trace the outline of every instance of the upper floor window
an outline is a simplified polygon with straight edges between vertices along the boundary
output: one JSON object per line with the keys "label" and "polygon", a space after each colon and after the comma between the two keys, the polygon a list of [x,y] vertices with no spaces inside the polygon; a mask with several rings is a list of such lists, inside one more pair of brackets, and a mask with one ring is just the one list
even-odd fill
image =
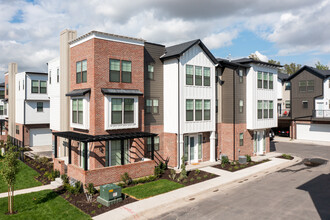
{"label": "upper floor window", "polygon": [[239,112],[242,113],[243,113],[243,110],[244,104],[243,100],[239,100]]}
{"label": "upper floor window", "polygon": [[202,86],[202,67],[198,66],[195,66],[195,85]]}
{"label": "upper floor window", "polygon": [[37,80],[32,80],[32,87],[31,92],[34,93],[38,93],[39,91],[39,81]]}
{"label": "upper floor window", "polygon": [[7,115],[7,103],[5,103],[4,106],[4,115]]}
{"label": "upper floor window", "polygon": [[257,80],[258,78],[257,88],[262,88],[262,72],[259,71],[258,74]]}
{"label": "upper floor window", "polygon": [[40,81],[40,93],[45,94],[47,93],[47,82],[45,81]]}
{"label": "upper floor window", "polygon": [[204,86],[210,86],[210,68],[208,67],[204,67]]}
{"label": "upper floor window", "polygon": [[291,83],[289,82],[285,82],[285,90],[291,90]]}
{"label": "upper floor window", "polygon": [[193,113],[194,111],[194,100],[190,99],[187,99],[186,102],[186,121],[193,121],[194,119]]}
{"label": "upper floor window", "polygon": [[273,101],[271,100],[258,100],[257,105],[257,118],[260,119],[268,119],[268,118],[272,119],[274,114],[273,113],[274,109],[273,105]]}
{"label": "upper floor window", "polygon": [[51,71],[49,71],[49,84],[51,84]]}
{"label": "upper floor window", "polygon": [[264,118],[267,119],[268,117],[269,110],[268,109],[268,101],[263,101],[264,105],[263,108],[264,106]]}
{"label": "upper floor window", "polygon": [[313,92],[314,90],[314,80],[301,80],[303,81],[299,81],[298,86],[299,84],[299,92]]}
{"label": "upper floor window", "polygon": [[273,73],[269,73],[269,89],[273,89]]}
{"label": "upper floor window", "polygon": [[194,83],[193,77],[194,75],[193,70],[194,72],[193,66],[191,65],[186,65],[186,85],[193,85]]}
{"label": "upper floor window", "polygon": [[46,94],[47,92],[47,82],[45,81],[32,80],[31,87],[31,92],[33,93],[37,93]]}
{"label": "upper floor window", "polygon": [[269,101],[269,107],[268,105],[269,109],[269,118],[273,118],[273,101]]}
{"label": "upper floor window", "polygon": [[152,65],[148,65],[148,79],[154,79],[154,66]]}
{"label": "upper floor window", "polygon": [[291,104],[289,100],[286,100],[285,103],[285,108],[287,109],[291,108]]}
{"label": "upper floor window", "polygon": [[110,82],[120,82],[120,60],[118,60],[110,59]]}
{"label": "upper floor window", "polygon": [[131,61],[122,61],[114,59],[110,59],[110,82],[120,82],[120,76],[121,78],[121,82],[126,83],[130,83],[132,82],[132,78],[131,73],[132,75],[132,70]]}
{"label": "upper floor window", "polygon": [[83,83],[87,82],[87,60],[82,60],[84,61],[80,61],[76,63],[76,83]]}
{"label": "upper floor window", "polygon": [[122,61],[122,82],[127,83],[131,83],[131,61]]}
{"label": "upper floor window", "polygon": [[201,121],[202,119],[202,110],[203,112],[202,105],[202,100],[195,100],[195,121]]}
{"label": "upper floor window", "polygon": [[0,105],[0,115],[4,115],[4,106],[2,105]]}
{"label": "upper floor window", "polygon": [[146,113],[158,114],[159,112],[159,103],[158,99],[146,99]]}
{"label": "upper floor window", "polygon": [[[205,100],[197,99],[195,100],[191,99],[187,99],[186,102],[186,121],[199,121],[203,120],[203,116],[204,116],[204,120],[210,120],[211,104],[210,100]],[[203,106],[203,102],[204,100],[204,104]],[[203,113],[204,111],[204,115]]]}
{"label": "upper floor window", "polygon": [[262,89],[262,88],[265,89],[273,89],[274,84],[273,79],[273,73],[264,72],[258,71],[257,76],[257,88]]}
{"label": "upper floor window", "polygon": [[0,99],[4,99],[5,97],[5,91],[4,90],[0,90]]}
{"label": "upper floor window", "polygon": [[57,84],[59,81],[59,77],[60,79],[59,72],[59,67],[57,70]]}
{"label": "upper floor window", "polygon": [[37,102],[37,112],[43,112],[43,102]]}
{"label": "upper floor window", "polygon": [[210,100],[204,100],[204,120],[210,120],[210,114],[211,104]]}
{"label": "upper floor window", "polygon": [[243,70],[240,69],[239,72],[239,82],[242,83],[243,83]]}
{"label": "upper floor window", "polygon": [[83,99],[72,99],[72,123],[81,124],[83,124]]}
{"label": "upper floor window", "polygon": [[263,107],[262,104],[263,104],[261,100],[258,100],[257,113],[257,115],[258,119],[262,119],[262,111]]}
{"label": "upper floor window", "polygon": [[264,89],[268,89],[268,74],[269,73],[265,72],[263,74],[263,87]]}
{"label": "upper floor window", "polygon": [[134,99],[132,98],[112,98],[111,101],[111,110],[112,108],[111,117],[112,121],[110,122],[113,124],[125,124],[134,123]]}

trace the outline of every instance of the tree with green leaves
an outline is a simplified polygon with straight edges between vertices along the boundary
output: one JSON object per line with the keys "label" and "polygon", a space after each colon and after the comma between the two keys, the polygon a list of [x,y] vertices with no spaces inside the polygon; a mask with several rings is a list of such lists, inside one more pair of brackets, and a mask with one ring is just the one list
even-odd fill
{"label": "tree with green leaves", "polygon": [[316,68],[320,70],[329,70],[329,67],[326,65],[321,64],[320,61],[317,61],[317,63],[315,65]]}
{"label": "tree with green leaves", "polygon": [[292,63],[290,64],[286,64],[284,65],[284,69],[285,73],[289,74],[289,75],[293,74],[298,71],[301,67],[301,64]]}
{"label": "tree with green leaves", "polygon": [[14,205],[14,185],[16,181],[16,176],[19,170],[19,168],[18,153],[14,151],[12,146],[10,143],[6,143],[9,144],[9,148],[6,153],[5,152],[4,158],[2,161],[2,168],[0,171],[0,173],[7,184],[8,186],[8,212],[13,215]]}
{"label": "tree with green leaves", "polygon": [[269,61],[268,59],[268,63],[273,64],[280,65],[280,61],[278,61],[270,59]]}
{"label": "tree with green leaves", "polygon": [[249,58],[254,59],[252,60],[260,61],[259,57],[254,53],[251,53],[249,56]]}

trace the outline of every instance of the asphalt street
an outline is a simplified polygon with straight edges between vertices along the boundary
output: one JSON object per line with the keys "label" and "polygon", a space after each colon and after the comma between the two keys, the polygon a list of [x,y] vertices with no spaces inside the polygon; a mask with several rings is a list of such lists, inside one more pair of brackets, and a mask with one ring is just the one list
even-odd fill
{"label": "asphalt street", "polygon": [[[190,205],[180,208],[156,217],[154,219],[255,219],[321,219],[330,220],[330,162],[316,167],[310,167],[301,163],[242,184],[231,188],[227,190],[220,190],[214,195],[198,201],[192,201]],[[295,155],[304,158],[322,158],[330,161],[330,146],[323,146],[307,144],[302,144],[282,142],[272,142],[272,149],[273,151]]]}

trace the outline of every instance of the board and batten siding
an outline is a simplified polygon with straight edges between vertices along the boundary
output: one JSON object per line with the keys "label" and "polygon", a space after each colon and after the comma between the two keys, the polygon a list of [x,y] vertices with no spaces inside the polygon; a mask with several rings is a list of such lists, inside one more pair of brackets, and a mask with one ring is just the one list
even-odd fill
{"label": "board and batten siding", "polygon": [[[246,114],[247,128],[252,130],[257,129],[264,129],[268,128],[277,127],[277,72],[278,72],[277,68],[272,68],[263,66],[256,64],[252,64],[247,74],[247,78],[246,95],[247,93]],[[273,119],[257,119],[257,104],[258,100],[273,100]],[[273,90],[267,89],[257,89],[257,75],[258,71],[273,73]]]}
{"label": "board and batten siding", "polygon": [[60,118],[61,120],[60,113],[60,82],[57,82],[57,69],[60,69],[60,61],[59,57],[56,58],[48,62],[48,74],[52,73],[51,74],[52,82],[50,83],[48,79],[48,94],[50,98],[50,116],[51,114],[50,121],[50,129],[57,131],[60,131]]}
{"label": "board and batten siding", "polygon": [[25,124],[49,124],[50,122],[50,102],[48,101],[41,101],[39,102],[43,102],[43,111],[41,112],[37,112],[37,101],[26,101],[26,115]]}

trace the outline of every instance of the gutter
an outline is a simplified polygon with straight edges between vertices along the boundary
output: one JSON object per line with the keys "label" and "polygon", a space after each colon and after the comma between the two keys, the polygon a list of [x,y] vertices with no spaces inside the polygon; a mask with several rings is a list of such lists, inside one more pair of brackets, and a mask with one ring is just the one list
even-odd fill
{"label": "gutter", "polygon": [[235,142],[236,134],[236,125],[235,127],[236,121],[236,76],[235,78],[236,74],[236,73],[239,68],[238,66],[235,70],[234,68],[233,75],[233,133],[234,131],[233,136],[233,158],[235,161],[236,153],[236,140]]}
{"label": "gutter", "polygon": [[24,84],[25,84],[24,87],[25,96],[24,97],[24,109],[23,124],[22,135],[23,147],[25,147],[25,131],[26,115],[26,104],[27,88],[27,83],[26,78],[27,80],[27,76],[25,73]]}

